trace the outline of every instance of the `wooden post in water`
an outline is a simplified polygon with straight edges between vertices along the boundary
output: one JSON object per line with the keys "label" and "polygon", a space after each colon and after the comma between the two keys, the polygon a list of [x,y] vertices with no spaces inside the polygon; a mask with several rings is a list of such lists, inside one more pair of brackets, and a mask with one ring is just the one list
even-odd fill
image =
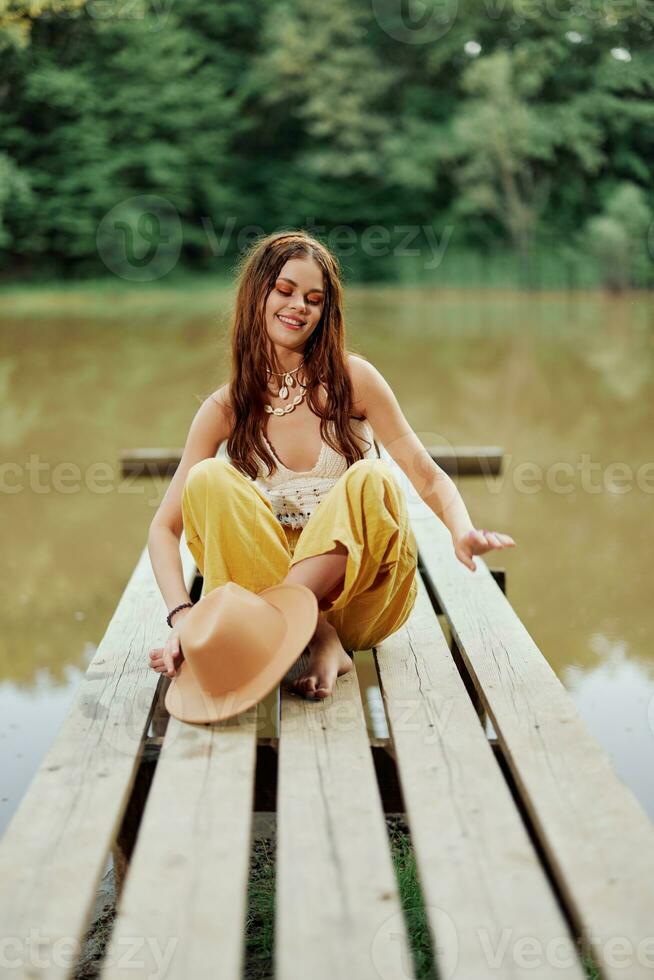
{"label": "wooden post in water", "polygon": [[[503,446],[464,446],[450,447],[427,447],[431,457],[447,474],[460,476],[483,475],[496,475],[501,472],[503,459]],[[120,450],[121,475],[148,476],[172,476],[181,460],[182,448],[138,448],[129,450]]]}

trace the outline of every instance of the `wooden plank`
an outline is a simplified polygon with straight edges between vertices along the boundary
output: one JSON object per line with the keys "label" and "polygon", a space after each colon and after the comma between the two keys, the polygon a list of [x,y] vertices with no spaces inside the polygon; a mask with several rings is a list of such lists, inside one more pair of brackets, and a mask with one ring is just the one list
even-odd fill
{"label": "wooden plank", "polygon": [[503,446],[483,446],[479,447],[469,446],[449,447],[431,446],[427,448],[433,460],[448,474],[461,476],[466,475],[496,475],[501,473],[504,453]]}
{"label": "wooden plank", "polygon": [[[167,631],[165,605],[153,575],[147,548],[144,549],[60,730],[0,842],[0,919],[5,949],[26,975],[54,978],[70,976],[92,910],[95,893],[129,796],[160,676],[147,665],[147,650],[163,643]],[[183,540],[180,544],[186,584],[190,588],[196,565]]]}
{"label": "wooden plank", "polygon": [[494,728],[505,759],[549,865],[585,949],[591,950],[604,978],[650,979],[654,963],[654,827],[630,789],[622,782],[605,751],[589,732],[573,701],[494,580],[482,558],[476,558],[477,571],[473,574],[454,557],[449,532],[411,487],[404,473],[396,466],[397,479],[412,497],[411,517],[419,549],[421,561]]}
{"label": "wooden plank", "polygon": [[119,455],[122,475],[149,476],[172,475],[175,471],[180,462],[183,450],[182,448],[138,448],[120,450]]}
{"label": "wooden plank", "polygon": [[390,854],[390,847],[367,734],[356,669],[338,678],[333,695],[321,702],[307,701],[282,690],[278,772],[276,940],[275,952],[277,980],[369,980],[412,977],[407,937]]}
{"label": "wooden plank", "polygon": [[178,978],[240,980],[243,967],[244,933],[256,758],[257,706],[225,722],[205,725],[186,724],[170,718],[113,930],[102,975],[107,980],[132,976]]}
{"label": "wooden plank", "polygon": [[406,624],[374,650],[411,836],[439,973],[448,977],[481,977],[545,980],[555,975],[563,980],[582,980],[586,976],[565,920],[456,667],[421,579],[415,608]]}
{"label": "wooden plank", "polygon": [[[435,462],[448,473],[459,475],[495,475],[501,473],[503,458],[503,448],[499,446],[481,446],[443,447],[427,447]],[[150,476],[173,475],[180,461],[182,453],[182,448],[137,448],[121,450],[119,456],[122,475]]]}

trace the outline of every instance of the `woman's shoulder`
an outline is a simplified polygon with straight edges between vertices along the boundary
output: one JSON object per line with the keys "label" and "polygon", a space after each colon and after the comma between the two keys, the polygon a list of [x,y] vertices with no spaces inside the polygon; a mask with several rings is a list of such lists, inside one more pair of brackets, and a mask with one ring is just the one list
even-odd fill
{"label": "woman's shoulder", "polygon": [[370,360],[360,355],[352,353],[348,353],[345,358],[348,371],[350,378],[353,382],[360,383],[372,374],[376,373],[376,368]]}
{"label": "woman's shoulder", "polygon": [[358,374],[361,370],[365,369],[365,365],[372,363],[362,356],[358,354],[347,352],[345,356],[345,362],[351,377]]}
{"label": "woman's shoulder", "polygon": [[230,383],[227,382],[208,396],[208,400],[212,400],[219,408],[226,412],[232,412],[232,406],[230,396]]}
{"label": "woman's shoulder", "polygon": [[206,397],[204,404],[211,419],[213,419],[217,428],[220,432],[221,439],[226,439],[230,437],[234,422],[234,415],[233,408],[230,397],[230,383],[226,383]]}
{"label": "woman's shoulder", "polygon": [[359,355],[348,353],[345,358],[346,366],[351,384],[352,392],[353,414],[358,416],[362,416],[367,419],[367,414],[365,400],[365,393],[370,370],[374,368],[368,360]]}

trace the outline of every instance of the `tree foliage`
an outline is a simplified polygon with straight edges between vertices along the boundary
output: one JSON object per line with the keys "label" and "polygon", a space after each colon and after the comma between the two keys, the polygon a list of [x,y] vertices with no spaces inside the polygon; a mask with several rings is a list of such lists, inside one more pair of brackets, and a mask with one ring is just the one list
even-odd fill
{"label": "tree foliage", "polygon": [[[429,1],[422,21],[404,22],[396,0],[334,0],[322,7],[309,0],[30,0],[0,0],[0,257],[6,273],[21,269],[76,273],[100,269],[98,229],[111,210],[143,194],[164,199],[180,218],[183,261],[193,267],[209,266],[225,230],[344,224],[359,232],[370,225],[454,227],[457,244],[468,247],[510,246],[526,256],[534,242],[564,243],[595,255],[619,251],[621,231],[646,243],[649,227],[629,228],[615,209],[648,216],[654,203],[651,162],[654,157],[654,35],[649,7],[620,0],[575,5],[576,14],[527,0]],[[641,281],[649,276],[644,250],[630,248]]]}

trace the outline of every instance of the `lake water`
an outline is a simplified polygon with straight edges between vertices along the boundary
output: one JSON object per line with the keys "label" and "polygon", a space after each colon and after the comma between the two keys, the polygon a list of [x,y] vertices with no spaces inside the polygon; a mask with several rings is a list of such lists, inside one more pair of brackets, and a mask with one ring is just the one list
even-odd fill
{"label": "lake water", "polygon": [[[613,297],[597,293],[538,293],[359,286],[346,289],[347,345],[372,360],[392,386],[410,423],[425,445],[501,445],[505,452],[504,472],[497,478],[461,477],[457,482],[475,525],[511,533],[518,547],[485,557],[491,568],[506,568],[508,598],[626,783],[654,819],[654,652],[652,648],[651,540],[654,491],[654,297],[642,293]],[[162,478],[136,482],[121,478],[118,459],[121,448],[181,446],[199,402],[228,377],[230,290],[201,283],[185,289],[113,289],[111,285],[0,294],[2,421],[2,589],[6,598],[0,643],[0,832],[4,829],[57,730],[142,549],[149,524],[168,482]],[[371,731],[380,715],[373,689],[368,700]]]}

